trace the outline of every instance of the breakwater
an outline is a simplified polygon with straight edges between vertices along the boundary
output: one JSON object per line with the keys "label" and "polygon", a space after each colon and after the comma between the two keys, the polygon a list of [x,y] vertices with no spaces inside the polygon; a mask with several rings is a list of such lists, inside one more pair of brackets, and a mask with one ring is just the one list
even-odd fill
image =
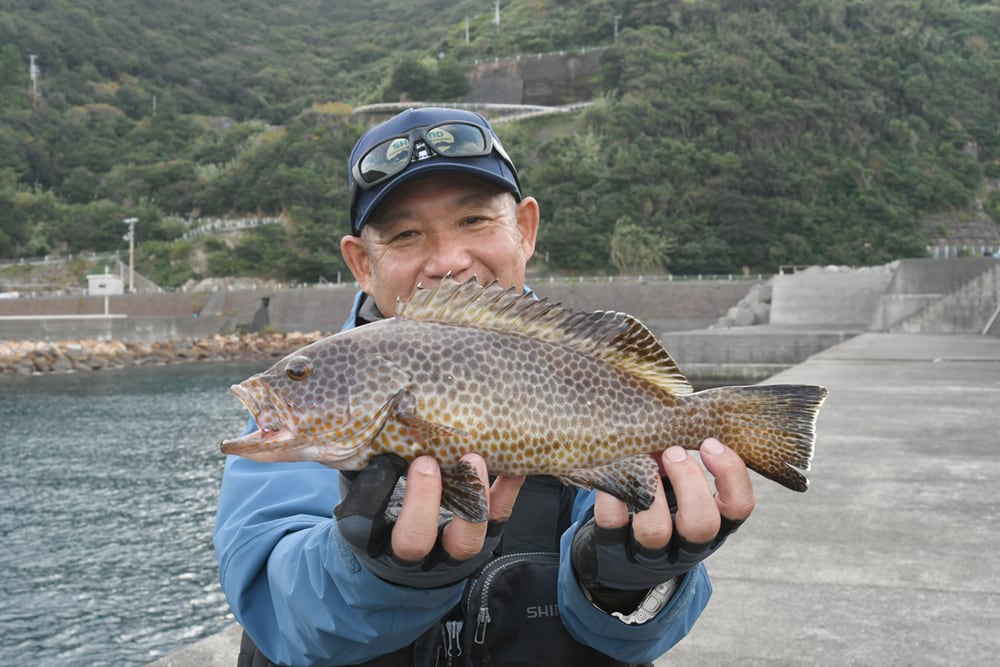
{"label": "breakwater", "polygon": [[151,342],[86,339],[38,342],[32,341],[0,341],[0,375],[29,375],[83,372],[148,365],[161,365],[200,362],[268,360],[281,357],[324,336],[322,332],[302,333],[298,332],[286,333],[277,332],[222,335]]}

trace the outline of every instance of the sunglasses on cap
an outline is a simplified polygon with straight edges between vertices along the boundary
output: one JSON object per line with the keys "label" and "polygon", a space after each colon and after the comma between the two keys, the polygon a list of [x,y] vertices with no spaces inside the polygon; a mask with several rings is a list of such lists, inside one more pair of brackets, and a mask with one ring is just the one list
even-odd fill
{"label": "sunglasses on cap", "polygon": [[367,189],[374,187],[401,173],[413,162],[436,156],[447,158],[480,157],[489,155],[495,150],[515,174],[513,163],[499,141],[483,128],[471,123],[453,121],[415,128],[406,133],[381,142],[366,152],[352,167],[352,174],[355,186]]}

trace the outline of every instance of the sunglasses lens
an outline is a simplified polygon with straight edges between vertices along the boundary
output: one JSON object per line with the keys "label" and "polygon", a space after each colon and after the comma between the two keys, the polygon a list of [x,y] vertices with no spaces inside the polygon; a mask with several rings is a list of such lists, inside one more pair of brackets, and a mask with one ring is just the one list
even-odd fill
{"label": "sunglasses lens", "polygon": [[459,123],[453,123],[433,127],[426,131],[426,137],[434,151],[441,155],[454,157],[482,155],[486,153],[487,141],[482,129],[469,124]]}
{"label": "sunglasses lens", "polygon": [[405,168],[409,161],[411,152],[411,145],[408,137],[398,137],[377,145],[366,154],[360,162],[359,167],[360,175],[365,184],[371,185],[382,179],[400,172]]}
{"label": "sunglasses lens", "polygon": [[[371,187],[403,171],[409,165],[413,152],[413,144],[408,136],[394,138],[378,144],[363,156],[357,168],[358,179],[364,187]],[[432,150],[437,154],[444,157],[466,157],[487,155],[491,145],[485,133],[481,128],[465,123],[448,123],[432,127],[423,132],[424,139]],[[418,159],[427,156],[421,154]]]}

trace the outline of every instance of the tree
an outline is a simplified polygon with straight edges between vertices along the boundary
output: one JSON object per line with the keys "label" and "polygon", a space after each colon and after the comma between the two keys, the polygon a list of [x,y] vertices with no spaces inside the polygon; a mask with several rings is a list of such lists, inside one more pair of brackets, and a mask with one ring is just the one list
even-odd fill
{"label": "tree", "polygon": [[392,101],[399,100],[426,100],[431,99],[434,88],[434,83],[431,71],[417,60],[411,57],[400,59],[393,71],[386,92],[385,99]]}
{"label": "tree", "polygon": [[465,74],[465,70],[459,62],[453,58],[445,58],[438,61],[434,74],[434,84],[432,92],[432,99],[439,101],[450,101],[460,98],[468,93],[470,86]]}
{"label": "tree", "polygon": [[612,263],[619,273],[636,273],[643,274],[661,272],[668,262],[668,254],[674,246],[674,241],[653,230],[643,228],[636,224],[626,215],[616,220],[611,240],[610,258]]}
{"label": "tree", "polygon": [[14,43],[7,42],[0,49],[0,90],[6,89],[21,88],[26,91],[30,83],[28,72],[27,60]]}

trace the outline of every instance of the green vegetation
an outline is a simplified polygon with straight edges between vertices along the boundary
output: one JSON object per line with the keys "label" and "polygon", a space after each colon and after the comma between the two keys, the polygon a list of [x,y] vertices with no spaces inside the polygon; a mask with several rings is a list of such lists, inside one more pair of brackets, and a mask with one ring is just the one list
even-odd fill
{"label": "green vegetation", "polygon": [[[501,29],[493,25],[492,3],[461,1],[284,2],[45,0],[0,2],[0,259],[122,250],[125,217],[139,217],[137,257],[149,277],[169,287],[207,275],[252,275],[307,283],[346,272],[337,249],[346,223],[346,158],[365,121],[350,112],[358,104],[401,99],[453,102],[468,92],[465,74],[479,58],[598,46],[606,47],[596,83],[600,99],[585,112],[504,124],[498,128],[543,212],[539,271],[719,273],[772,271],[782,264],[872,264],[925,253],[928,216],[971,211],[979,199],[986,213],[1000,223],[1000,195],[986,188],[987,179],[1000,179],[1000,8],[995,3],[952,0],[755,0],[578,1],[510,0],[502,4]],[[199,217],[281,216],[284,222],[231,235],[182,238]],[[27,56],[37,55],[39,96],[33,95]],[[620,32],[612,45],[614,16]]]}

